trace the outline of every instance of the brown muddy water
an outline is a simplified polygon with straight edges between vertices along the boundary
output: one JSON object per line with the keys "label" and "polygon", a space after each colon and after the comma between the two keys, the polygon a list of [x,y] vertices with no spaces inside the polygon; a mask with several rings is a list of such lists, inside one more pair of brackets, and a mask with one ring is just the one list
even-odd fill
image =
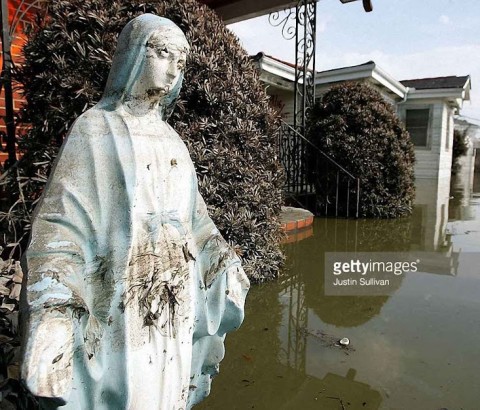
{"label": "brown muddy water", "polygon": [[[395,220],[350,220],[316,219],[313,236],[285,247],[289,267],[279,281],[252,287],[247,300],[245,321],[240,330],[227,336],[225,358],[221,363],[220,374],[214,379],[210,396],[197,409],[429,409],[480,409],[480,258],[472,258],[472,253],[480,253],[480,175],[473,181],[464,175],[450,186],[449,181],[417,180],[417,203],[412,217]],[[437,273],[407,274],[392,296],[324,296],[324,253],[332,251],[434,251],[433,264]],[[339,347],[336,342],[343,337],[348,337],[351,343],[348,348]]]}

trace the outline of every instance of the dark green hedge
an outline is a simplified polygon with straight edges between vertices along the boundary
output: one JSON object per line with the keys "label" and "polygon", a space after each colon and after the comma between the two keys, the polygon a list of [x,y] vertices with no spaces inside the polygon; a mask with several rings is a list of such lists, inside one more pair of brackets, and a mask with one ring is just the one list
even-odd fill
{"label": "dark green hedge", "polygon": [[464,130],[462,131],[458,130],[454,130],[453,138],[452,161],[452,173],[455,174],[459,171],[460,167],[461,167],[459,161],[461,156],[465,156],[468,152],[467,131],[469,130]]}
{"label": "dark green hedge", "polygon": [[[318,101],[310,113],[307,130],[307,136],[313,143],[360,180],[361,188],[359,217],[380,217],[385,218],[402,216],[411,213],[414,196],[414,149],[409,135],[395,113],[393,106],[384,99],[380,93],[365,84],[352,82],[334,86]],[[326,171],[311,169],[311,176]],[[315,177],[315,182],[321,181],[321,173],[319,178]],[[331,167],[329,172],[337,172]],[[320,163],[311,160],[310,164]]]}
{"label": "dark green hedge", "polygon": [[[235,36],[228,30],[214,12],[193,0],[154,0],[150,2],[109,0],[56,0],[48,2],[47,19],[39,19],[24,48],[25,64],[17,73],[17,79],[22,85],[27,102],[21,115],[23,123],[31,124],[31,132],[19,142],[24,158],[18,169],[25,201],[12,209],[9,221],[19,222],[21,229],[28,230],[30,215],[48,174],[51,164],[63,139],[73,120],[99,100],[107,77],[118,34],[129,20],[140,14],[149,12],[170,18],[184,31],[192,49],[187,65],[183,89],[175,111],[170,121],[186,142],[197,170],[201,192],[208,205],[211,216],[224,236],[236,249],[241,256],[248,276],[255,282],[276,277],[284,259],[278,245],[282,236],[278,219],[282,202],[282,173],[277,157],[276,137],[278,130],[275,113],[269,108],[268,100],[254,67]],[[19,196],[18,183],[10,186],[13,203]]]}

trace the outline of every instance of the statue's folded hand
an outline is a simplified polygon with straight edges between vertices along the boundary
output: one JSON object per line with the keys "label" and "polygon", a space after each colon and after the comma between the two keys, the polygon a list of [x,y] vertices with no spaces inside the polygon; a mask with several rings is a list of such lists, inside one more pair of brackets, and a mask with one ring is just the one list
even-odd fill
{"label": "statue's folded hand", "polygon": [[55,309],[50,311],[32,312],[30,320],[31,326],[27,341],[22,369],[22,377],[31,392],[37,396],[64,399],[69,395],[71,387],[73,371],[72,367],[73,345],[74,332],[71,319],[63,312]]}
{"label": "statue's folded hand", "polygon": [[218,334],[222,335],[237,329],[241,324],[244,318],[244,306],[246,295],[250,286],[249,281],[243,269],[239,263],[233,263],[226,271],[226,287],[225,291],[226,297],[226,302]]}
{"label": "statue's folded hand", "polygon": [[249,289],[250,285],[249,281],[242,267],[238,264],[234,264],[230,266],[226,273],[227,277],[227,288],[226,292],[228,300],[231,302],[243,312],[246,295]]}

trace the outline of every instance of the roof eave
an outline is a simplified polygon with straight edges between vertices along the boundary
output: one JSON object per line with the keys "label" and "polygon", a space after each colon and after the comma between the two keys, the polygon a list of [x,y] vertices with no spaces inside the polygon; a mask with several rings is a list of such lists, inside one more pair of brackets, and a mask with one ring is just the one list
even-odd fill
{"label": "roof eave", "polygon": [[393,77],[377,66],[376,66],[372,74],[373,78],[387,88],[396,95],[401,98],[404,99],[408,92],[408,88],[404,86],[401,82],[393,78]]}
{"label": "roof eave", "polygon": [[375,63],[373,63],[360,66],[356,66],[343,68],[340,68],[322,72],[317,72],[315,76],[315,85],[321,85],[335,83],[345,81],[362,80],[360,79],[370,78],[375,67]]}
{"label": "roof eave", "polygon": [[400,82],[396,80],[372,62],[372,63],[363,65],[336,69],[317,73],[315,80],[316,85],[321,85],[345,81],[355,81],[372,78],[373,79],[394,94],[403,99],[407,92],[407,87],[403,86]]}
{"label": "roof eave", "polygon": [[286,80],[291,81],[295,81],[295,69],[288,65],[271,58],[265,55],[264,55],[258,60],[259,68],[271,74],[276,75]]}
{"label": "roof eave", "polygon": [[446,101],[452,105],[457,108],[461,108],[463,106],[463,102],[469,100],[469,86],[464,88],[432,89],[423,89],[419,90],[414,88],[410,88],[408,95],[408,100],[433,99],[438,99]]}

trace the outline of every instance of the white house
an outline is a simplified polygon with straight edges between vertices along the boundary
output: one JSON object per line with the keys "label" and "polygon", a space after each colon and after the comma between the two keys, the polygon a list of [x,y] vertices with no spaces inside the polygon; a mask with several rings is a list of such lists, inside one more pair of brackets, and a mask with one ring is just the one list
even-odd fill
{"label": "white house", "polygon": [[[371,61],[364,64],[324,71],[315,74],[316,97],[326,92],[332,85],[347,81],[356,81],[365,82],[377,89],[387,101],[394,105],[411,136],[415,147],[416,160],[415,173],[416,178],[431,178],[440,179],[444,177],[450,178],[454,123],[454,115],[458,114],[464,102],[470,99],[471,80],[469,76],[453,76],[399,81],[380,68],[375,62]],[[260,77],[265,85],[274,105],[281,107],[284,120],[289,123],[293,123],[294,79],[295,69],[294,65],[261,53],[253,57],[260,70]]]}

